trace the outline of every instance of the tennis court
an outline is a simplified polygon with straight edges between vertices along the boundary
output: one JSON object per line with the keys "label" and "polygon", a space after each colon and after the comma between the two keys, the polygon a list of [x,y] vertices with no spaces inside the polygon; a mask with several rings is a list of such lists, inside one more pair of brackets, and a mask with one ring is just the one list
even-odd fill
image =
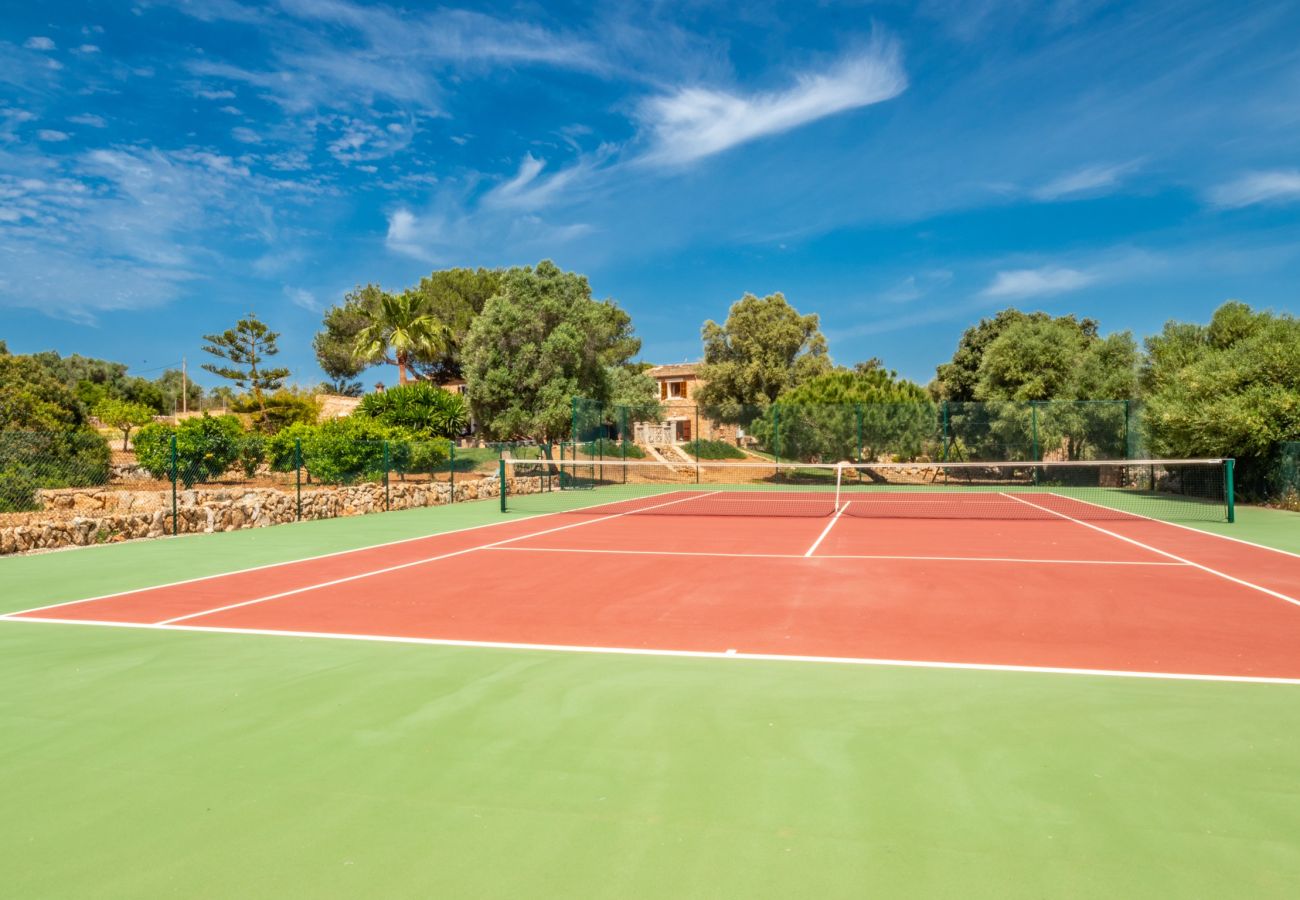
{"label": "tennis court", "polygon": [[[1282,521],[1248,510],[1246,530],[1233,533],[1214,467],[1162,471],[989,467],[917,483],[914,472],[805,466],[785,472],[578,462],[521,464],[506,473],[504,501],[9,559],[1,624],[5,791],[25,813],[9,825],[21,896],[138,896],[185,887],[190,896],[276,891],[324,896],[425,896],[431,886],[462,896],[943,895],[947,896],[1292,895],[1300,880],[1296,691],[1300,686],[1300,555],[1249,541]],[[1155,482],[1180,485],[1176,497],[1152,489]]]}
{"label": "tennis court", "polygon": [[[16,612],[18,619],[176,629],[208,629],[621,653],[692,654],[848,662],[1114,672],[1213,678],[1300,679],[1300,568],[1293,557],[1142,515],[1172,502],[1144,490],[1123,495],[1134,503],[1097,503],[1074,486],[924,484],[923,490],[816,484],[815,476],[853,470],[803,468],[803,483],[743,480],[733,467],[675,473],[670,484],[653,464],[597,475],[595,463],[556,465],[555,488],[519,497],[553,511],[504,519],[496,525]],[[1211,500],[1177,512],[1222,514]]]}

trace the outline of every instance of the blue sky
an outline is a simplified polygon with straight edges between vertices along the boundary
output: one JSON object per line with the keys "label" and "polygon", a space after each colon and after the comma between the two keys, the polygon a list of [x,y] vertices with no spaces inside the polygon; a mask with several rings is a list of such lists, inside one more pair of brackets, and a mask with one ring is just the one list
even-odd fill
{"label": "blue sky", "polygon": [[1097,317],[1105,331],[1153,332],[1168,318],[1202,320],[1225,298],[1300,312],[1300,8],[1295,2],[1111,3],[1090,0],[836,3],[517,3],[404,7],[339,0],[143,0],[136,2],[10,4],[0,29],[0,335],[18,353],[48,348],[119,359],[140,373],[200,353],[200,337],[252,309],[283,334],[281,358],[305,385],[320,380],[309,345],[322,310],[358,282],[400,289],[437,267],[511,265],[552,258],[631,310],[649,361],[696,359],[702,320],[721,317],[741,293],[782,291],[801,311],[819,313],[837,363],[875,357],[924,383],[970,323],[1007,305]]}

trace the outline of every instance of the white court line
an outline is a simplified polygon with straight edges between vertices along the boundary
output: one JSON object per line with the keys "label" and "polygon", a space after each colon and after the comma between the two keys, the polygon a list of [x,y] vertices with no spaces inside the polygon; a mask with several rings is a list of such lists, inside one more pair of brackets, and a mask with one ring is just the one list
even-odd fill
{"label": "white court line", "polygon": [[818,537],[803,555],[805,557],[812,557],[817,548],[824,540],[838,521],[847,508],[849,504],[846,503],[837,509],[830,521]]}
{"label": "white court line", "polygon": [[137,623],[26,617],[21,619],[7,614],[0,621],[46,625],[50,624],[126,628],[187,633],[209,633],[233,635],[252,635],[471,648],[563,653],[780,662],[948,670],[962,670],[1185,681],[1300,685],[1300,678],[1079,668],[943,661],[775,654],[741,652],[731,649],[724,651],[706,651],[484,641],[228,627]]}
{"label": "white court line", "polygon": [[[1150,560],[1132,561],[1073,559],[989,557],[870,554],[829,554],[815,557],[819,560],[862,560],[960,562],[1096,565],[1158,567],[1185,567],[1185,563]],[[763,559],[801,560],[809,558],[806,554],[750,553],[695,551],[665,551],[607,548],[570,548],[491,546],[483,549],[495,552],[596,554],[685,557]]]}
{"label": "white court line", "polygon": [[440,532],[373,544],[310,556],[286,560],[159,584],[128,589],[95,596],[62,601],[12,612],[5,615],[20,615],[149,591],[220,579],[248,573],[337,557],[419,541],[430,541],[472,531],[520,522],[536,520],[572,513],[607,505],[609,501],[603,501],[567,510],[532,515],[519,518],[503,518],[496,521]]}
{"label": "white court line", "polygon": [[[1181,529],[1196,534],[1219,539],[1300,559],[1300,553],[1286,550],[1231,536],[1205,530],[1192,526],[1148,516],[1128,510],[1121,510],[1125,516],[1141,519],[1146,521]],[[1052,492],[1048,492],[1055,496],[1074,502],[1113,512],[1115,508],[1094,502]]]}
{"label": "white court line", "polygon": [[423,559],[400,564],[294,589],[163,620],[155,624],[169,625],[188,620],[299,594],[438,561],[513,542],[597,523],[693,500],[705,495],[694,495],[634,510],[589,519],[502,540],[446,553]]}
{"label": "white court line", "polygon": [[[1012,494],[1003,495],[1019,502],[1082,526],[1195,568],[1220,578],[1282,600],[1300,608],[1300,601],[1282,593],[1235,577],[1220,571],[1118,533],[1023,499]],[[1053,493],[1052,496],[1067,500],[1071,498]]]}

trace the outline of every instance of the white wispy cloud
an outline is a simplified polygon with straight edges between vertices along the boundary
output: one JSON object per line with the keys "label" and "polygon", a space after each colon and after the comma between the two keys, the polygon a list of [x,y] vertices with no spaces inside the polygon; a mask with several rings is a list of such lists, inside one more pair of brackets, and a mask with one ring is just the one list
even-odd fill
{"label": "white wispy cloud", "polygon": [[1048,182],[1033,190],[1032,195],[1039,200],[1050,201],[1068,197],[1106,193],[1118,186],[1126,176],[1136,169],[1137,163],[1130,162],[1121,164],[1086,166],[1064,174]]}
{"label": "white wispy cloud", "polygon": [[1223,208],[1235,208],[1264,203],[1283,203],[1300,201],[1300,169],[1266,171],[1249,173],[1213,188],[1209,193],[1210,203]]}
{"label": "white wispy cloud", "polygon": [[1097,281],[1097,274],[1074,269],[1052,266],[1044,266],[1035,268],[998,271],[990,284],[980,292],[981,296],[989,299],[1016,300],[1050,296],[1080,289]]}
{"label": "white wispy cloud", "polygon": [[131,146],[101,148],[82,154],[55,157],[48,154],[9,155],[0,170],[24,174],[0,174],[0,207],[16,212],[0,224],[0,307],[27,307],[56,318],[92,323],[103,311],[144,308],[169,303],[212,268],[225,237],[242,242],[259,236],[268,241],[275,235],[274,215],[295,197],[296,182],[282,183],[255,176],[243,162],[196,147],[174,152]]}
{"label": "white wispy cloud", "polygon": [[70,116],[66,119],[71,123],[96,128],[104,128],[107,124],[106,120],[102,117],[94,114],[84,113]]}
{"label": "white wispy cloud", "polygon": [[320,305],[316,298],[310,291],[300,288],[286,285],[283,289],[283,293],[288,300],[296,306],[311,312],[316,312],[320,310]]}
{"label": "white wispy cloud", "polygon": [[482,205],[485,209],[537,210],[556,204],[565,192],[580,186],[590,179],[603,161],[612,152],[611,148],[603,147],[595,155],[581,158],[575,163],[548,176],[542,176],[546,163],[529,153],[525,155],[515,176],[490,190],[483,198]]}
{"label": "white wispy cloud", "polygon": [[231,134],[232,138],[240,143],[249,144],[254,144],[261,143],[261,138],[259,134],[252,129],[244,126],[240,126],[232,129]]}
{"label": "white wispy cloud", "polygon": [[651,98],[642,104],[637,114],[648,134],[651,145],[644,158],[651,162],[667,164],[687,163],[769,135],[784,132],[836,114],[889,100],[906,90],[907,81],[897,43],[878,39],[866,51],[850,56],[824,72],[799,74],[793,86],[784,90],[746,95],[702,87],[684,87],[670,94]]}
{"label": "white wispy cloud", "polygon": [[911,303],[933,292],[947,287],[953,280],[953,272],[946,269],[935,269],[907,276],[896,282],[879,295],[879,299],[891,304],[906,304]]}
{"label": "white wispy cloud", "polygon": [[74,52],[90,55],[91,54],[99,53],[100,49],[97,45],[86,43],[74,48]]}
{"label": "white wispy cloud", "polygon": [[68,140],[70,135],[65,132],[53,129],[41,129],[37,131],[37,136],[39,140],[47,142],[60,142]]}
{"label": "white wispy cloud", "polygon": [[232,90],[224,89],[217,90],[211,89],[199,89],[195,91],[195,95],[204,99],[213,100],[217,100],[232,99],[236,97],[236,93]]}
{"label": "white wispy cloud", "polygon": [[45,36],[33,36],[26,39],[22,46],[27,49],[41,51],[47,51],[54,50],[56,46],[54,41],[50,38]]}

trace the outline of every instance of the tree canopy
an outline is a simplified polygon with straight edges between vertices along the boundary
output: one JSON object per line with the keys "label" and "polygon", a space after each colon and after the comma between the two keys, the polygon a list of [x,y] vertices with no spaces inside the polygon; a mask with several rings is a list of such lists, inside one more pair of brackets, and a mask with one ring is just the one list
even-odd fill
{"label": "tree canopy", "polygon": [[247,318],[240,319],[234,328],[221,333],[204,335],[203,339],[208,342],[202,349],[220,359],[226,360],[228,364],[204,363],[203,369],[231,381],[240,388],[251,392],[260,410],[265,413],[265,392],[281,390],[285,379],[291,374],[288,368],[268,368],[263,365],[267,359],[278,354],[278,333],[272,331],[251,312]]}
{"label": "tree canopy", "polygon": [[586,276],[564,271],[547,259],[532,267],[513,268],[504,274],[499,293],[489,300],[468,331],[463,354],[470,403],[475,417],[489,437],[500,439],[532,438],[546,443],[565,437],[571,428],[571,399],[577,395],[608,403],[612,389],[608,367],[624,364],[640,350],[640,341],[633,336],[630,316],[610,300],[594,300]]}
{"label": "tree canopy", "polygon": [[761,298],[748,293],[731,306],[725,323],[721,325],[711,320],[705,321],[702,331],[704,358],[699,375],[704,384],[698,396],[713,417],[725,421],[740,421],[748,416],[746,410],[760,410],[775,402],[781,393],[811,378],[831,370],[826,341],[819,328],[819,319],[816,314],[802,315],[790,305],[780,292]]}
{"label": "tree canopy", "polygon": [[1207,326],[1168,322],[1161,333],[1146,339],[1147,354],[1141,373],[1145,394],[1144,423],[1153,454],[1173,456],[1234,456],[1249,461],[1267,458],[1279,442],[1300,440],[1300,320],[1293,316],[1253,310],[1244,303],[1233,301],[1220,306]]}
{"label": "tree canopy", "polygon": [[[811,378],[779,395],[777,413],[755,421],[751,427],[761,443],[785,457],[825,461],[858,460],[874,461],[885,451],[911,456],[920,454],[923,442],[934,436],[935,406],[925,389],[882,368],[873,366],[852,369],[838,369]],[[779,446],[774,445],[779,427]]]}

